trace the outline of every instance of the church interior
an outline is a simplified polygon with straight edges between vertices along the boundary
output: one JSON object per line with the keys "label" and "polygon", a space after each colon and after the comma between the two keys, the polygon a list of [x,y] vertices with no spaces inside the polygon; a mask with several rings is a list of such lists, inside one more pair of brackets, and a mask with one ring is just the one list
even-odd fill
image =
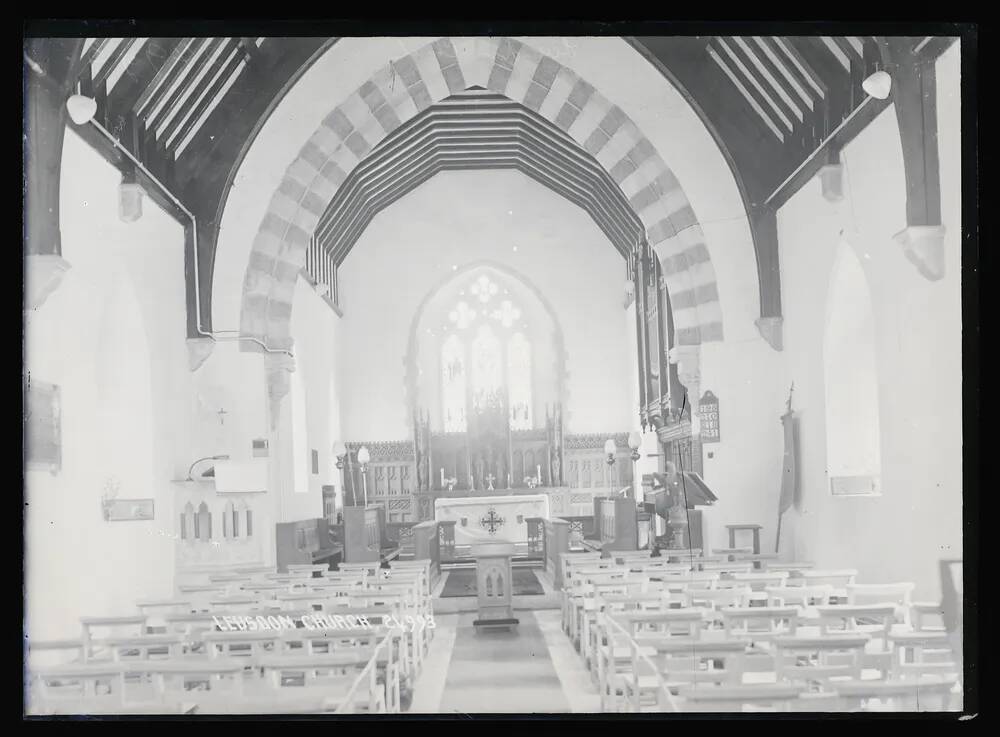
{"label": "church interior", "polygon": [[26,715],[377,714],[962,711],[963,438],[962,369],[961,38],[935,36],[445,37],[266,37],[30,38],[25,40],[24,505],[24,690]]}

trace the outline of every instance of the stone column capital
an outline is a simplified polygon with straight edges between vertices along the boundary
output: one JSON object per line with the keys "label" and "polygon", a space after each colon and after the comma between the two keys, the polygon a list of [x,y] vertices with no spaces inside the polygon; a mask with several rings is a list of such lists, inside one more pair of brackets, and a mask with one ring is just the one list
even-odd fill
{"label": "stone column capital", "polygon": [[669,349],[668,354],[669,363],[676,364],[680,381],[691,391],[691,384],[697,384],[700,379],[700,345],[679,345]]}
{"label": "stone column capital", "polygon": [[290,377],[295,368],[295,361],[293,357],[283,353],[267,354],[266,363],[266,375],[267,389],[270,408],[270,416],[272,427],[277,427],[281,402],[290,390]]}
{"label": "stone column capital", "polygon": [[188,351],[189,365],[189,370],[193,372],[197,371],[204,363],[211,354],[215,345],[215,341],[207,337],[200,337],[198,338],[188,338],[186,342]]}
{"label": "stone column capital", "polygon": [[945,273],[944,246],[945,227],[941,225],[929,225],[925,226],[911,225],[894,235],[893,239],[903,247],[904,254],[923,276],[929,280],[936,281],[942,279]]}
{"label": "stone column capital", "polygon": [[25,296],[24,307],[25,311],[40,309],[49,296],[59,287],[66,272],[71,268],[71,264],[60,256],[53,254],[27,254],[25,261]]}
{"label": "stone column capital", "polygon": [[763,317],[756,320],[755,324],[761,336],[775,351],[783,351],[783,318],[779,316]]}

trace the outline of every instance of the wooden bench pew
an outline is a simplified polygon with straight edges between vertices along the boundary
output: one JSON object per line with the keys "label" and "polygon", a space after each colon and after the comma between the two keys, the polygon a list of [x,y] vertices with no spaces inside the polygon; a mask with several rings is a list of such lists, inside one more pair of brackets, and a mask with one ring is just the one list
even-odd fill
{"label": "wooden bench pew", "polygon": [[898,610],[894,605],[861,605],[839,604],[838,605],[818,606],[810,612],[813,616],[803,620],[803,624],[816,625],[820,635],[843,633],[864,633],[870,637],[864,653],[864,670],[877,670],[882,678],[888,677],[891,669],[893,645],[888,638],[897,622]]}
{"label": "wooden bench pew", "polygon": [[723,628],[726,639],[742,641],[753,647],[761,645],[769,646],[776,638],[796,635],[802,611],[797,607],[734,607],[721,610]]}
{"label": "wooden bench pew", "polygon": [[325,564],[290,563],[286,566],[288,573],[295,574],[308,573],[310,577],[330,570],[329,565]]}
{"label": "wooden bench pew", "polygon": [[838,710],[851,712],[858,711],[961,711],[961,693],[956,693],[956,679],[921,678],[913,680],[894,680],[874,681],[870,680],[839,682],[833,686],[839,699]]}
{"label": "wooden bench pew", "polygon": [[85,648],[82,639],[58,639],[54,640],[28,640],[26,644],[27,651],[26,656],[29,672],[33,667],[62,665],[75,662],[82,662]]}
{"label": "wooden bench pew", "polygon": [[793,578],[799,576],[804,572],[814,569],[815,564],[811,562],[783,562],[775,560],[771,560],[766,563],[766,571],[784,571],[789,573],[789,578]]}
{"label": "wooden bench pew", "polygon": [[83,661],[89,660],[94,654],[91,642],[95,637],[95,631],[99,633],[103,632],[108,636],[120,635],[135,636],[145,634],[148,618],[142,614],[137,615],[117,616],[86,616],[80,618],[82,633],[81,639],[83,646]]}
{"label": "wooden bench pew", "polygon": [[891,671],[894,678],[903,679],[920,678],[926,676],[934,676],[950,678],[959,676],[961,669],[954,655],[947,632],[935,631],[891,632],[888,637],[893,647]]}
{"label": "wooden bench pew", "polygon": [[728,561],[737,561],[737,556],[744,555],[753,555],[753,547],[737,547],[735,548],[719,548],[713,549],[712,554],[723,556],[724,559]]}
{"label": "wooden bench pew", "polygon": [[856,605],[892,605],[896,607],[897,622],[910,626],[910,618],[911,596],[916,584],[909,582],[899,582],[901,583],[877,584],[851,584],[846,586],[847,604]]}
{"label": "wooden bench pew", "polygon": [[246,658],[257,659],[266,655],[273,654],[280,651],[284,631],[275,629],[269,630],[247,630],[214,631],[203,633],[202,638],[210,657],[239,658]]}
{"label": "wooden bench pew", "polygon": [[700,564],[700,570],[704,572],[715,572],[722,576],[733,576],[737,574],[749,574],[753,569],[753,565],[749,562],[737,562],[722,561],[718,562],[708,562]]}
{"label": "wooden bench pew", "polygon": [[144,661],[159,659],[179,658],[185,654],[186,639],[180,634],[146,634],[134,636],[114,636],[90,640],[93,650],[89,661],[94,662],[105,659],[117,662]]}
{"label": "wooden bench pew", "polygon": [[860,680],[863,672],[864,652],[869,636],[863,633],[849,633],[811,636],[798,635],[774,638],[775,671],[778,682],[804,683],[810,686],[818,686],[818,690],[831,690],[827,686],[834,678]]}
{"label": "wooden bench pew", "polygon": [[946,628],[944,622],[944,608],[940,602],[912,602],[910,608],[910,622],[914,631],[925,632],[945,632]]}
{"label": "wooden bench pew", "polygon": [[746,553],[744,554],[735,554],[734,559],[739,562],[751,562],[755,570],[759,571],[770,570],[770,565],[778,563],[778,554],[760,554]]}
{"label": "wooden bench pew", "polygon": [[664,685],[675,696],[681,687],[689,685],[740,685],[743,678],[747,645],[740,641],[733,642],[705,640],[678,643],[677,638],[643,638],[636,643],[655,652],[640,658],[636,647],[633,656],[631,672],[624,676],[625,698],[631,705],[631,710],[638,712],[652,700],[654,704],[658,702],[657,693]]}
{"label": "wooden bench pew", "polygon": [[801,697],[805,692],[805,687],[792,684],[741,684],[722,686],[684,686],[678,689],[678,693],[680,710],[686,712],[786,712],[795,711],[801,708]]}
{"label": "wooden bench pew", "polygon": [[830,605],[834,594],[834,589],[828,585],[806,586],[789,586],[780,587],[765,587],[767,606],[772,607],[780,607],[793,605],[802,607],[823,606]]}
{"label": "wooden bench pew", "polygon": [[847,587],[853,584],[858,573],[856,569],[823,570],[807,569],[798,572],[797,576],[789,578],[787,585],[791,587],[800,586],[804,587],[827,586],[831,587],[831,603],[847,603]]}

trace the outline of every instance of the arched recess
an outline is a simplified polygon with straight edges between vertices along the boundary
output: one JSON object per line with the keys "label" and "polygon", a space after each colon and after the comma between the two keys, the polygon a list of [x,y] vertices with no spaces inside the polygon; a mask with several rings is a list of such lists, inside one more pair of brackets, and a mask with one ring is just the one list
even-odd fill
{"label": "arched recess", "polygon": [[827,457],[827,469],[832,491],[843,494],[871,494],[880,492],[879,478],[881,469],[878,371],[874,314],[868,282],[862,266],[850,244],[840,242],[831,275],[827,301],[823,347]]}
{"label": "arched recess", "polygon": [[[282,182],[273,195],[253,243],[244,279],[240,331],[275,348],[291,348],[290,317],[294,286],[319,219],[348,174],[393,130],[430,106],[462,90],[477,86],[501,94],[533,111],[565,131],[593,157],[616,183],[642,222],[647,240],[659,257],[670,294],[679,345],[698,346],[701,342],[723,340],[722,317],[715,272],[700,224],[678,180],[645,135],[626,114],[570,68],[519,41],[507,38],[441,38],[388,64],[331,112],[287,168]],[[254,344],[246,342],[244,350],[260,350]]]}
{"label": "arched recess", "polygon": [[405,380],[406,394],[412,421],[420,405],[420,332],[429,308],[438,297],[459,285],[463,285],[482,273],[492,273],[498,275],[500,279],[518,287],[530,298],[535,301],[548,320],[551,331],[546,337],[550,342],[552,356],[551,371],[541,370],[553,377],[555,399],[565,404],[568,393],[566,385],[567,357],[563,333],[554,308],[538,287],[514,269],[494,261],[481,261],[459,269],[437,283],[424,297],[415,313],[410,326],[405,363],[406,369]]}

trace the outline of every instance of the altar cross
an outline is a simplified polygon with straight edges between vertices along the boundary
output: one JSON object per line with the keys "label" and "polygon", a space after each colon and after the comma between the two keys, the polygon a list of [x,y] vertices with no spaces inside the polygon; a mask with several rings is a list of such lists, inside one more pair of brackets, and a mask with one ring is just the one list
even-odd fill
{"label": "altar cross", "polygon": [[485,477],[488,484],[488,488],[487,490],[491,491],[495,490],[494,485],[493,485],[496,479],[495,475],[491,473]]}
{"label": "altar cross", "polygon": [[487,529],[491,535],[495,534],[497,529],[503,526],[505,522],[504,518],[497,515],[495,509],[491,508],[488,513],[488,514],[481,518],[480,521],[481,526]]}

